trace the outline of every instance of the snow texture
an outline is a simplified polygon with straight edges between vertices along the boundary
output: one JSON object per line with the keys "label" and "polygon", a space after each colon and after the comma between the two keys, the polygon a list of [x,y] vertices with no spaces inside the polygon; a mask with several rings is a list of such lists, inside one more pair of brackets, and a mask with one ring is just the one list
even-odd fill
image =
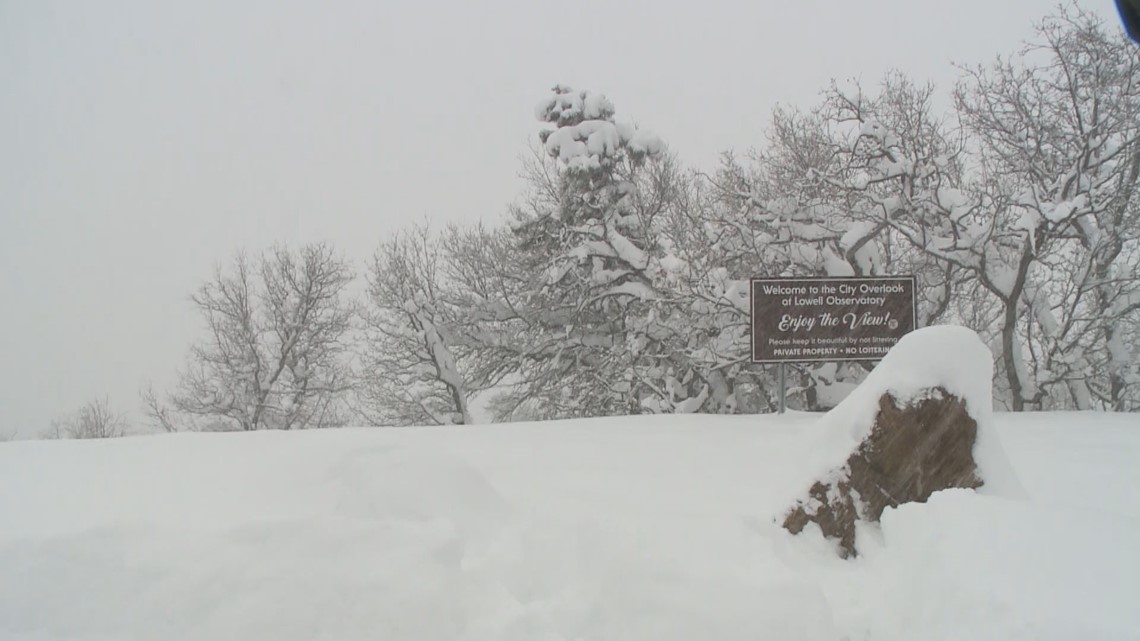
{"label": "snow texture", "polygon": [[[462,428],[352,429],[295,433],[186,434],[89,442],[0,442],[0,640],[47,641],[69,639],[210,640],[414,639],[418,641],[571,639],[992,640],[1132,639],[1140,626],[1134,595],[1140,594],[1140,435],[1131,416],[1087,413],[998,416],[995,425],[1028,492],[1022,500],[958,490],[938,493],[927,503],[886,510],[880,526],[860,533],[860,558],[841,562],[816,530],[794,537],[771,523],[795,488],[826,426],[807,414],[781,417],[664,416]],[[974,381],[941,375],[937,382],[960,384],[973,401]]]}

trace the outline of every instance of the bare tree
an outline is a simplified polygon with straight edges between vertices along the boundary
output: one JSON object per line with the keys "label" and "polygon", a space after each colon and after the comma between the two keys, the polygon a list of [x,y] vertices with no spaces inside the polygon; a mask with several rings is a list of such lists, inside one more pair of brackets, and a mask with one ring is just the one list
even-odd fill
{"label": "bare tree", "polygon": [[367,348],[360,392],[368,420],[391,425],[467,424],[471,422],[466,379],[459,366],[448,329],[453,317],[444,289],[441,246],[425,223],[382,243],[374,256],[369,276],[368,305],[365,315]]}
{"label": "bare tree", "polygon": [[57,440],[66,438],[66,434],[63,419],[55,419],[50,422],[49,427],[40,431],[38,435],[40,439],[51,440]]}
{"label": "bare tree", "polygon": [[212,280],[203,285],[191,299],[207,323],[207,338],[192,347],[188,367],[181,375],[178,388],[170,400],[177,411],[200,418],[230,420],[242,430],[318,428],[339,425],[344,418],[339,406],[344,393],[352,387],[344,340],[351,327],[351,307],[343,295],[353,276],[346,262],[324,244],[312,244],[294,252],[280,246],[253,261],[239,254],[228,273],[219,269]]}
{"label": "bare tree", "polygon": [[43,435],[50,438],[94,439],[123,437],[126,432],[126,421],[124,415],[111,409],[108,399],[104,398],[89,402],[83,406],[73,415],[53,422],[51,431]]}
{"label": "bare tree", "polygon": [[790,217],[801,230],[820,223],[821,204],[840,214],[823,216],[824,234],[812,229],[811,239],[835,243],[856,273],[915,273],[919,278],[921,322],[963,322],[980,331],[997,352],[996,397],[1011,409],[1128,409],[1137,407],[1140,351],[1124,337],[1134,335],[1140,311],[1140,201],[1136,197],[1140,163],[1140,52],[1092,14],[1067,6],[1038,24],[1036,39],[1018,55],[965,70],[954,95],[957,124],[933,110],[931,89],[891,73],[875,95],[858,87],[828,90],[823,105],[808,116],[777,116],[775,145],[759,159],[758,180],[742,192],[747,200],[765,202],[760,196],[787,195],[794,204]]}
{"label": "bare tree", "polygon": [[1053,407],[1134,409],[1140,405],[1140,376],[1135,365],[1140,353],[1121,339],[1140,314],[1140,114],[1140,52],[1114,28],[1109,29],[1100,18],[1071,5],[1039,23],[1035,40],[1017,57],[999,60],[989,66],[968,69],[956,95],[958,109],[978,151],[979,202],[991,204],[990,231],[974,262],[980,278],[1003,301],[1002,362],[1015,407]]}
{"label": "bare tree", "polygon": [[176,418],[170,407],[163,404],[151,386],[148,386],[140,392],[140,398],[142,402],[144,415],[148,417],[154,425],[169,433],[180,431]]}

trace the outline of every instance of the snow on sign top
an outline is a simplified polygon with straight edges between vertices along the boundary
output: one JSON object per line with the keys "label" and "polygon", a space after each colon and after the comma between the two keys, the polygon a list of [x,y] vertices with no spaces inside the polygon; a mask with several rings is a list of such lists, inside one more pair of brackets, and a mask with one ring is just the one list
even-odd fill
{"label": "snow on sign top", "polygon": [[760,278],[751,280],[752,362],[864,361],[881,359],[904,335],[916,328],[915,280],[913,276],[863,278]]}

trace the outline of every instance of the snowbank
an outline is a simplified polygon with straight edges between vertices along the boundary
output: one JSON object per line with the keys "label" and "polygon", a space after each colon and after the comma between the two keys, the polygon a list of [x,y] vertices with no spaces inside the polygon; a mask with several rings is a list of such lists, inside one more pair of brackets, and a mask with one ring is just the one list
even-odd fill
{"label": "snowbank", "polygon": [[784,640],[1135,639],[1140,615],[1133,602],[1140,589],[1140,435],[1130,415],[999,416],[994,424],[1028,493],[1022,502],[968,492],[939,493],[927,504],[890,509],[853,562],[840,562],[818,535],[791,536],[770,522],[785,504],[824,428],[811,417],[649,417],[487,427],[156,436],[100,442],[0,442],[0,640],[125,639],[153,640],[554,639],[779,639]]}

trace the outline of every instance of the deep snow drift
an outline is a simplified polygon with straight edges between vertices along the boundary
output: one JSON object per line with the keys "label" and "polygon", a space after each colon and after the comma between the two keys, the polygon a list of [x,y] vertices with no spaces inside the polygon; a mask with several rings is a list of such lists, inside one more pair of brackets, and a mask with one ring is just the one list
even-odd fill
{"label": "deep snow drift", "polygon": [[817,417],[649,417],[465,428],[361,429],[299,433],[190,434],[85,442],[0,442],[0,639],[308,640],[401,639],[827,640],[1140,639],[1140,429],[1135,416],[1079,414],[996,416],[996,432],[1025,491],[1021,498],[962,490],[937,493],[929,503],[888,510],[880,525],[860,532],[860,558],[841,562],[815,530],[794,538],[773,522],[816,471],[806,466],[822,436]]}

